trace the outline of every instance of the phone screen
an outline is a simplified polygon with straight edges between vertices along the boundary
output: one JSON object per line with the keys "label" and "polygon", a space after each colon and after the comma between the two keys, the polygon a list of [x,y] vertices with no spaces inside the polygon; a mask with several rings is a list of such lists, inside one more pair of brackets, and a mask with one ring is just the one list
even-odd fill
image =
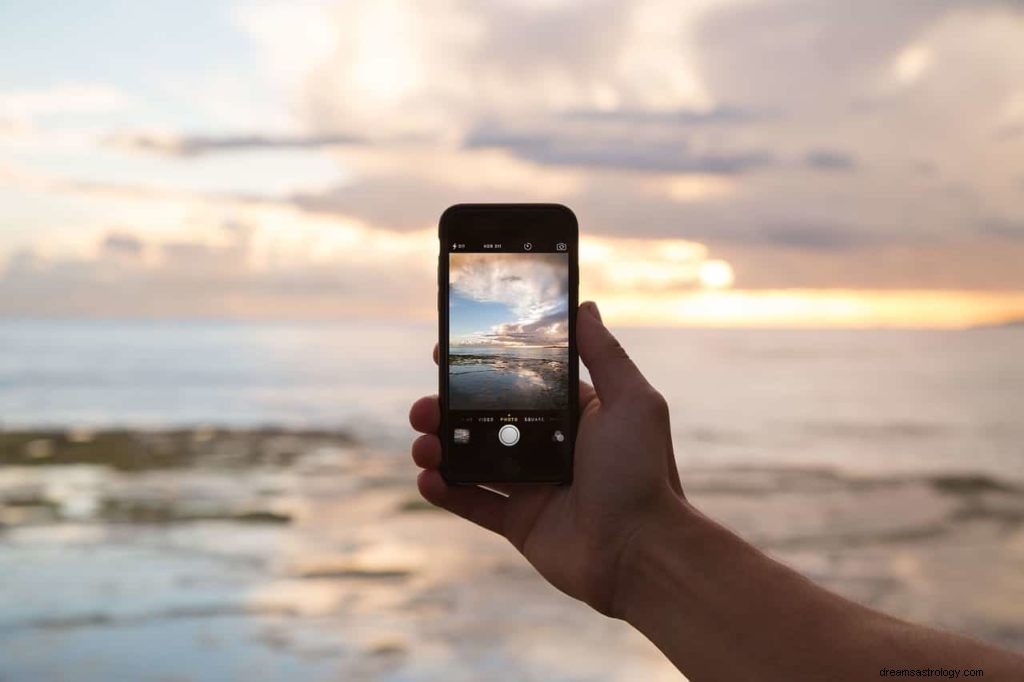
{"label": "phone screen", "polygon": [[571,457],[576,421],[578,370],[574,329],[576,298],[576,225],[567,209],[550,206],[480,206],[477,221],[442,221],[443,318],[441,344],[443,431],[446,476],[457,482],[537,481],[566,482],[571,474]]}

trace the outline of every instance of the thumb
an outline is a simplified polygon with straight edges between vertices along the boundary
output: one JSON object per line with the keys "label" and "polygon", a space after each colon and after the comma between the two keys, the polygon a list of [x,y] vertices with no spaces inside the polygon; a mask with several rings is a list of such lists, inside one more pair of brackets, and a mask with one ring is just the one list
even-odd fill
{"label": "thumb", "polygon": [[588,301],[581,305],[577,317],[577,342],[581,359],[588,369],[598,396],[605,403],[611,402],[618,396],[646,384],[646,381],[626,352],[612,334],[603,324],[596,304]]}

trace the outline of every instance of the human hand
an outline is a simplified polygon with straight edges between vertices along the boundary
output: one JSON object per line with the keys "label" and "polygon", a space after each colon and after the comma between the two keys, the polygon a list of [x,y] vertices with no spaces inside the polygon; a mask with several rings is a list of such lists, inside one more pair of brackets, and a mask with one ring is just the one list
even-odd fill
{"label": "human hand", "polygon": [[646,525],[658,523],[671,509],[685,503],[672,448],[668,409],[665,400],[646,380],[603,323],[595,303],[582,303],[577,318],[577,340],[581,359],[589,370],[595,386],[580,382],[580,418],[575,446],[573,483],[568,486],[532,485],[448,486],[440,474],[441,444],[437,434],[441,409],[436,395],[418,399],[410,410],[410,423],[421,434],[412,445],[412,459],[423,469],[418,478],[418,489],[426,500],[507,538],[548,581],[564,592],[587,603],[605,615],[618,616],[622,612],[615,599],[623,561],[636,534]]}

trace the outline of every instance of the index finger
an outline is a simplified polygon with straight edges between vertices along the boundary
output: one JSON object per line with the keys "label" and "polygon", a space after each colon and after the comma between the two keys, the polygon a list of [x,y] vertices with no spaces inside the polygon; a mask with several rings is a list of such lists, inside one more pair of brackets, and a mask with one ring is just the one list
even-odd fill
{"label": "index finger", "polygon": [[436,434],[438,430],[440,421],[440,409],[438,397],[437,395],[423,397],[414,402],[409,413],[409,420],[412,427],[417,431],[428,434]]}

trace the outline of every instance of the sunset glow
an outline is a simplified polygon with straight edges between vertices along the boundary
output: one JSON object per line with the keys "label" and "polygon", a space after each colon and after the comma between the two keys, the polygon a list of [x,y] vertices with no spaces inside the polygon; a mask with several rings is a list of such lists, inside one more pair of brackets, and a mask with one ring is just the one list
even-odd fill
{"label": "sunset glow", "polygon": [[608,317],[621,324],[643,326],[782,327],[816,328],[829,327],[858,328],[938,328],[957,329],[1001,324],[1024,317],[1024,294],[1019,292],[985,293],[962,291],[732,290],[637,297],[618,296],[610,292],[598,298]]}
{"label": "sunset glow", "polygon": [[[935,3],[885,34],[866,23],[849,50],[819,59],[816,46],[853,41],[845,27],[817,15],[789,47],[767,59],[750,38],[772,3],[668,3],[652,0],[600,8],[566,2],[442,4],[428,8],[408,0],[359,3],[238,3],[217,1],[181,15],[155,7],[125,17],[83,12],[69,18],[90,41],[54,40],[43,23],[5,34],[5,82],[0,98],[0,316],[432,319],[438,216],[450,204],[481,201],[565,203],[579,216],[581,285],[616,324],[724,326],[901,326],[958,328],[1024,318],[1024,211],[1020,159],[1024,157],[1024,24],[1009,6],[968,13]],[[187,48],[144,49],[156,25],[197,33]],[[558,41],[535,33],[539,26],[558,26]],[[49,44],[47,63],[39,63],[38,44]],[[84,68],[99,58],[110,70]]]}
{"label": "sunset glow", "polygon": [[734,281],[734,275],[732,267],[724,261],[718,260],[709,260],[701,264],[698,273],[698,277],[701,284],[705,287],[711,289],[719,289],[726,288],[732,285]]}

